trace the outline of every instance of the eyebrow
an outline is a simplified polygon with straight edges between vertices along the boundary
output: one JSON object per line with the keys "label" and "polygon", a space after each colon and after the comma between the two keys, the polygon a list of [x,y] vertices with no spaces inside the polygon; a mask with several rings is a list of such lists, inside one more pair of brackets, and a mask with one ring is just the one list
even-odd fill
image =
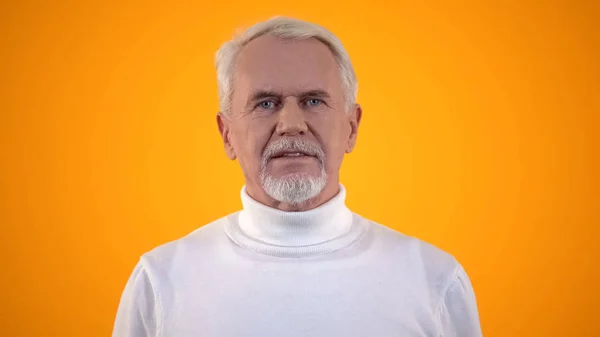
{"label": "eyebrow", "polygon": [[[274,91],[266,90],[258,90],[251,93],[247,101],[247,106],[257,101],[267,98],[281,98],[282,94]],[[324,90],[320,89],[315,89],[302,92],[297,96],[301,98],[311,97],[324,98],[331,98],[328,92]]]}
{"label": "eyebrow", "polygon": [[316,90],[311,90],[301,93],[302,94],[298,96],[301,97],[309,97],[326,98],[330,98],[330,96],[328,92],[324,90],[320,89],[314,89]]}
{"label": "eyebrow", "polygon": [[259,90],[250,94],[248,100],[249,103],[257,101],[266,98],[279,97],[282,95],[281,94],[274,91],[263,90]]}

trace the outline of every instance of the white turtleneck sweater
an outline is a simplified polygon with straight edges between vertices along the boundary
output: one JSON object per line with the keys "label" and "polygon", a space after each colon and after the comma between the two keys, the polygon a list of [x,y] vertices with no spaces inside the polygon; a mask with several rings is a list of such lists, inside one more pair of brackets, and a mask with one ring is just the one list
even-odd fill
{"label": "white turtleneck sweater", "polygon": [[188,337],[382,337],[403,336],[468,337],[481,336],[477,305],[470,281],[461,265],[450,255],[431,245],[368,220],[350,211],[345,205],[346,190],[340,184],[340,193],[320,207],[304,212],[286,212],[268,207],[252,199],[243,188],[241,193],[243,210],[226,216],[200,228],[182,238],[155,248],[141,257],[124,289],[114,325],[113,337]]}

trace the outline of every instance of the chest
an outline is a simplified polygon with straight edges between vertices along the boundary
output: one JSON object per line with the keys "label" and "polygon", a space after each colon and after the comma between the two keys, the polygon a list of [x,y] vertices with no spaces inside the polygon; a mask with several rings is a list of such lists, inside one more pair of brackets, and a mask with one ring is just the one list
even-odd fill
{"label": "chest", "polygon": [[232,279],[217,275],[211,279],[196,282],[192,280],[173,288],[169,301],[163,302],[162,336],[245,337],[257,337],[284,336],[288,337],[365,336],[389,337],[396,336],[436,336],[436,320],[429,293],[425,286],[413,278],[391,277],[365,272],[359,273],[316,272],[312,273],[249,273]]}

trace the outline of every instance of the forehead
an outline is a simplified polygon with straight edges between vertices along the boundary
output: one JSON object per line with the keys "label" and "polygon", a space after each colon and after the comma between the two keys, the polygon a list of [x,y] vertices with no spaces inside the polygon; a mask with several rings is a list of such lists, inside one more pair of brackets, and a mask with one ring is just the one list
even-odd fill
{"label": "forehead", "polygon": [[299,40],[287,40],[269,35],[264,35],[253,40],[244,47],[238,56],[234,72],[234,91],[245,91],[261,89],[289,92],[299,90],[322,89],[330,92],[341,89],[341,81],[337,64],[333,55],[329,48],[320,41],[314,38]]}

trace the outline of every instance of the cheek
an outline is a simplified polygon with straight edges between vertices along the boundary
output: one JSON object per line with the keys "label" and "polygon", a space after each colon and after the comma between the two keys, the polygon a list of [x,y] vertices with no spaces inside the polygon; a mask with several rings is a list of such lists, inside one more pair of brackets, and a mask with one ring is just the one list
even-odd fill
{"label": "cheek", "polygon": [[314,130],[319,134],[318,138],[322,141],[322,145],[327,157],[326,165],[329,171],[334,171],[338,168],[343,157],[347,146],[347,140],[349,132],[342,122],[335,120],[337,121],[329,121],[329,123],[320,123],[318,127]]}
{"label": "cheek", "polygon": [[339,158],[339,152],[344,152],[347,145],[347,141],[349,136],[349,126],[345,123],[341,121],[337,120],[330,123],[326,128],[322,128],[323,136],[327,150],[332,152],[331,155]]}
{"label": "cheek", "polygon": [[248,125],[236,132],[235,142],[236,150],[239,153],[240,161],[243,161],[247,167],[259,165],[262,154],[262,152],[271,136],[264,127],[260,129],[260,126]]}

